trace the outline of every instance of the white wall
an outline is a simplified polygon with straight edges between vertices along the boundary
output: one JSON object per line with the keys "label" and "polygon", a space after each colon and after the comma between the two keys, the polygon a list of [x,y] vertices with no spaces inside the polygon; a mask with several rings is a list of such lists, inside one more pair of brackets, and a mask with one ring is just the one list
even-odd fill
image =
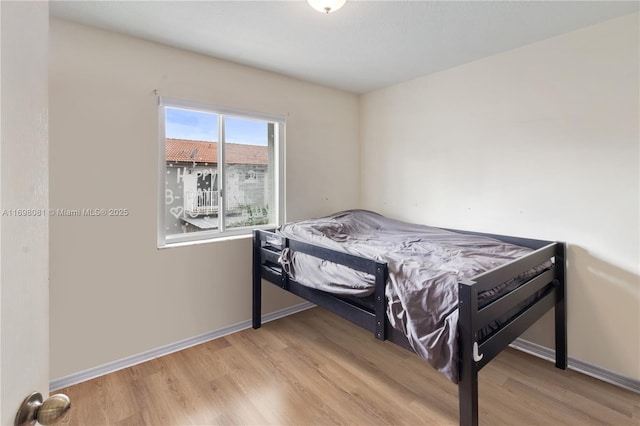
{"label": "white wall", "polygon": [[[246,239],[162,250],[156,249],[158,154],[158,117],[156,89],[164,96],[273,114],[288,114],[286,134],[286,213],[289,220],[305,218],[359,205],[359,160],[358,97],[278,75],[91,28],[57,20],[51,20],[50,103],[50,179],[52,208],[129,208],[130,216],[122,218],[94,217],[51,217],[51,378],[54,379],[250,319],[251,239]],[[264,292],[264,314],[302,301],[291,295],[271,286]]]}
{"label": "white wall", "polygon": [[[49,363],[49,331],[47,327],[49,294],[48,279],[48,223],[47,216],[48,200],[47,73],[48,45],[48,3],[1,1],[0,6],[0,61],[1,65],[0,90],[1,127],[0,192],[0,322],[0,425],[12,425],[22,400],[35,391],[48,395]],[[20,217],[15,209],[30,215]]]}
{"label": "white wall", "polygon": [[[364,95],[361,100],[361,181],[363,206],[399,218],[439,226],[566,241],[568,245],[568,329],[570,356],[635,379],[640,379],[639,178],[639,54],[638,13]],[[525,334],[528,339],[553,348],[552,316],[548,315]]]}

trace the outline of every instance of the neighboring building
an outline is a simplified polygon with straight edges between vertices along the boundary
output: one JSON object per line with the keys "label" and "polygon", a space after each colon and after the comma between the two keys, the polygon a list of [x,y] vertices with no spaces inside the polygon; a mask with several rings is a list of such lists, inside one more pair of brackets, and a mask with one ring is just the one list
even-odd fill
{"label": "neighboring building", "polygon": [[[218,228],[218,222],[220,202],[220,180],[218,164],[218,142],[212,142],[176,139],[166,139],[166,224],[168,233],[190,232]],[[267,207],[265,203],[267,199],[265,180],[268,172],[268,147],[264,146],[227,143],[225,147],[226,179],[226,188],[222,194],[225,198],[227,226],[266,223]]]}

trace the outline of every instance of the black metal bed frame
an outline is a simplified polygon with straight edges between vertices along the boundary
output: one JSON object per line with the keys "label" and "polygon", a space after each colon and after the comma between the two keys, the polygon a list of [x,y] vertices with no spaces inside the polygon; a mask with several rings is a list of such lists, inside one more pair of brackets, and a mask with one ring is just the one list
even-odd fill
{"label": "black metal bed frame", "polygon": [[[555,307],[555,367],[562,369],[567,369],[567,327],[566,316],[565,247],[564,243],[464,231],[452,230],[461,233],[486,236],[510,243],[534,249],[530,254],[479,275],[470,280],[463,280],[458,283],[459,313],[458,331],[459,353],[459,425],[478,425],[478,372],[482,368],[550,309]],[[405,335],[392,327],[386,316],[385,287],[388,275],[387,264],[280,236],[270,231],[255,230],[253,244],[253,300],[252,323],[254,330],[261,327],[261,287],[263,279],[330,311],[373,333],[377,339],[391,341],[412,351]],[[313,256],[373,275],[375,279],[375,289],[372,300],[338,296],[302,285],[291,279],[278,262],[279,253],[285,248]],[[478,294],[550,260],[554,263],[551,268],[533,277],[515,289],[484,307],[478,307]],[[534,297],[536,302],[530,303],[489,335],[481,338],[479,333],[484,327],[516,309]]]}

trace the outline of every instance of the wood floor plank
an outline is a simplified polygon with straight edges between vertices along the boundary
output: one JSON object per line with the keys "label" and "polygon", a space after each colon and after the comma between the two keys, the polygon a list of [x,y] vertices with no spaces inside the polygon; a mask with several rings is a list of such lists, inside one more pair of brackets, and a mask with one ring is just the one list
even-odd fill
{"label": "wood floor plank", "polygon": [[[155,426],[194,425],[458,425],[458,388],[417,356],[388,342],[377,341],[371,334],[317,307],[264,325],[260,330],[249,329],[60,390],[72,398],[72,408],[66,423],[72,425],[151,425]],[[481,425],[640,425],[640,395],[574,372],[555,369],[552,363],[508,348],[479,373],[479,408]]]}
{"label": "wood floor plank", "polygon": [[[506,351],[495,360],[487,366],[487,370],[497,371],[492,375],[501,374],[508,378],[516,377],[530,385],[548,394],[552,394],[568,403],[581,405],[583,403],[592,407],[596,406],[601,413],[608,413],[607,416],[619,414],[627,418],[632,415],[634,403],[638,403],[640,399],[637,394],[571,370],[564,371],[548,368],[548,362],[527,354],[523,354],[515,351]],[[525,358],[526,362],[516,362]]]}

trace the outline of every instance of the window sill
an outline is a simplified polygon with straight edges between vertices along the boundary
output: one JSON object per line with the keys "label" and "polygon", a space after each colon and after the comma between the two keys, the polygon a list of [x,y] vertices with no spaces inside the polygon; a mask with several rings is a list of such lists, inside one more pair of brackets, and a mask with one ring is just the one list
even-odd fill
{"label": "window sill", "polygon": [[214,243],[245,239],[253,239],[253,232],[246,234],[229,235],[217,237],[187,241],[173,242],[169,242],[162,246],[157,246],[160,250],[178,247],[190,246],[197,245]]}

